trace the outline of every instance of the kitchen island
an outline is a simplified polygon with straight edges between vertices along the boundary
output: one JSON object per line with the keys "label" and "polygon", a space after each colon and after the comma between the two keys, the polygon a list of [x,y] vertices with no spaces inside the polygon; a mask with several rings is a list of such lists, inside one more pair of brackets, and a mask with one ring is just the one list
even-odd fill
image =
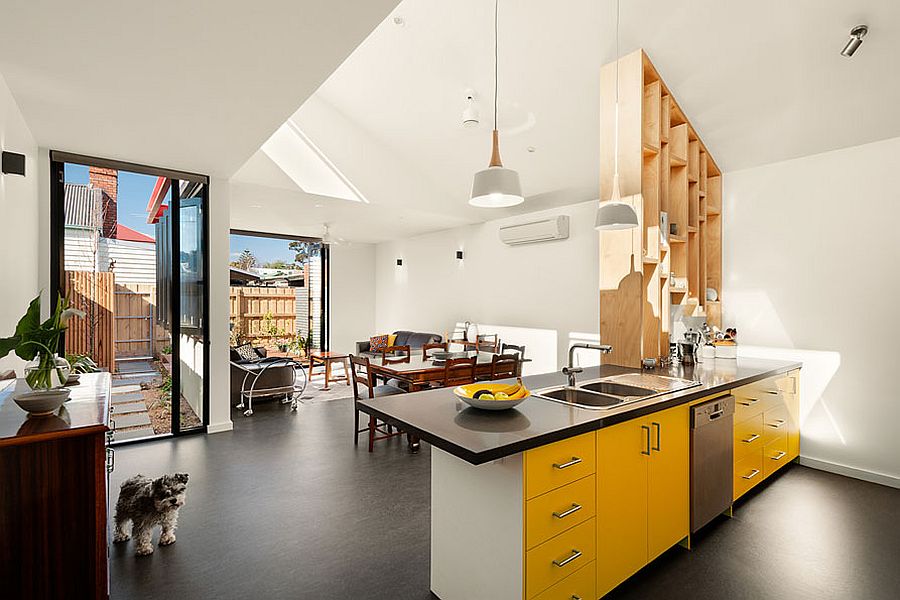
{"label": "kitchen island", "polygon": [[[599,598],[672,546],[688,540],[690,513],[690,405],[734,393],[738,408],[735,415],[734,499],[799,454],[798,363],[753,359],[721,360],[654,370],[653,374],[699,381],[695,387],[607,409],[592,410],[532,397],[513,409],[494,413],[470,408],[445,389],[359,401],[360,408],[432,444],[431,590],[443,600],[480,598],[539,599]],[[608,365],[584,369],[581,381],[640,371],[632,369]],[[561,372],[524,378],[530,390],[566,384]]]}

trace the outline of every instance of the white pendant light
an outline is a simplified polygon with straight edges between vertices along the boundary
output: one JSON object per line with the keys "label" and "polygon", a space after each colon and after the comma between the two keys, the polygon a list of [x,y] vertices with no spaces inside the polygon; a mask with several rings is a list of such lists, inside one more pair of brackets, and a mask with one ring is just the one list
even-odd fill
{"label": "white pendant light", "polygon": [[609,201],[601,202],[596,213],[595,224],[595,230],[620,230],[633,228],[639,225],[637,213],[632,206],[622,201],[619,181],[618,160],[619,114],[618,100],[619,96],[619,80],[618,71],[619,49],[619,0],[616,1],[616,31],[615,102],[614,169],[612,197]]}
{"label": "white pendant light", "polygon": [[495,68],[494,111],[494,125],[492,137],[492,155],[488,168],[476,173],[469,202],[472,206],[490,208],[499,208],[515,206],[524,202],[518,173],[514,170],[503,167],[500,156],[499,147],[499,134],[497,126],[498,86],[498,42],[499,0],[495,0],[495,50],[494,54]]}

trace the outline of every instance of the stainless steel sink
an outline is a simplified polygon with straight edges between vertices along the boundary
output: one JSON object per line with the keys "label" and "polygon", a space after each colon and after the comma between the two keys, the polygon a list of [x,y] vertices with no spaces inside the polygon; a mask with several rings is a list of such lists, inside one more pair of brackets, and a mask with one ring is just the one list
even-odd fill
{"label": "stainless steel sink", "polygon": [[566,387],[548,388],[537,391],[533,394],[542,398],[567,404],[571,404],[587,408],[609,408],[623,404],[624,398],[615,396],[588,391],[577,387]]}
{"label": "stainless steel sink", "polygon": [[657,393],[656,390],[652,389],[623,384],[607,381],[594,381],[577,386],[582,389],[603,394],[609,394],[615,396],[627,397],[638,396],[649,396]]}
{"label": "stainless steel sink", "polygon": [[630,403],[665,395],[677,391],[700,385],[700,382],[658,375],[641,373],[627,373],[579,383],[575,386],[555,386],[534,391],[533,395],[540,398],[587,409],[600,410],[613,408]]}

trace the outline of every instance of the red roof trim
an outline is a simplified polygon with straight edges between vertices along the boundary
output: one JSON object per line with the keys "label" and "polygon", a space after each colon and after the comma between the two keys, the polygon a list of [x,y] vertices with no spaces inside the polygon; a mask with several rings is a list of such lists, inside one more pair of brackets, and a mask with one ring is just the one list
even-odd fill
{"label": "red roof trim", "polygon": [[155,244],[155,239],[121,224],[116,224],[116,240],[150,243]]}

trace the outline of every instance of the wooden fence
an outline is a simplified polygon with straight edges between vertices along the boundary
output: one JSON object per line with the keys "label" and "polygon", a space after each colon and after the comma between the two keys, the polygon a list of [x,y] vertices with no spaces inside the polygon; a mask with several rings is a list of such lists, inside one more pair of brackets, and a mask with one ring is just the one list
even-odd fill
{"label": "wooden fence", "polygon": [[115,352],[117,358],[130,358],[158,356],[164,346],[168,345],[171,339],[167,330],[158,324],[156,316],[156,284],[130,284],[125,285],[117,284],[115,288]]}
{"label": "wooden fence", "polygon": [[115,371],[114,314],[115,309],[114,274],[110,272],[66,271],[66,294],[72,306],[86,312],[86,317],[82,319],[73,319],[69,321],[69,326],[65,336],[66,354],[84,354],[92,357],[99,366],[111,371]]}
{"label": "wooden fence", "polygon": [[[276,287],[247,287],[231,286],[230,291],[230,313],[235,331],[238,331],[243,339],[251,340],[262,345],[271,346],[282,340],[293,338],[296,333],[295,289],[291,287],[282,288]],[[281,335],[273,335],[271,329],[278,331]]]}

